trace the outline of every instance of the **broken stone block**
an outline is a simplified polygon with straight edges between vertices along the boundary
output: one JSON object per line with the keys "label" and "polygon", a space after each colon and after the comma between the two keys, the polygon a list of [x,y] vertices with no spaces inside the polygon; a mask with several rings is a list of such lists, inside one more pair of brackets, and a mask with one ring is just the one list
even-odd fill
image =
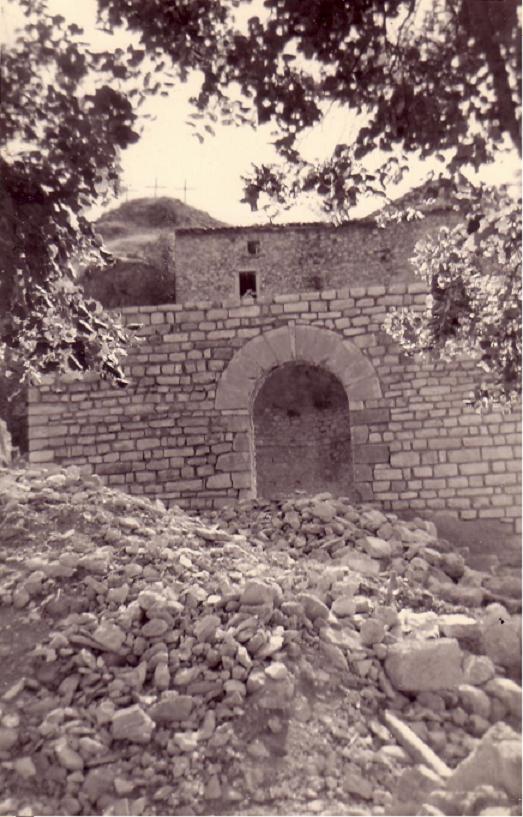
{"label": "broken stone block", "polygon": [[463,684],[458,687],[458,692],[461,705],[465,711],[471,714],[478,715],[487,720],[489,719],[491,710],[491,705],[489,697],[483,690],[475,686],[466,684]]}
{"label": "broken stone block", "polygon": [[377,605],[374,609],[374,616],[383,622],[387,627],[393,627],[399,624],[400,622],[399,616],[397,611],[394,607],[387,605]]}
{"label": "broken stone block", "polygon": [[266,604],[272,606],[273,602],[273,589],[266,583],[256,579],[254,579],[247,582],[240,596],[240,604],[245,605],[262,605]]}
{"label": "broken stone block", "polygon": [[149,638],[158,637],[165,634],[169,628],[169,624],[163,618],[152,618],[143,625],[141,632],[144,637]]}
{"label": "broken stone block", "polygon": [[310,509],[312,514],[324,522],[330,522],[336,515],[336,509],[334,505],[329,502],[325,501],[317,501],[312,504]]}
{"label": "broken stone block", "polygon": [[462,666],[462,653],[456,639],[446,639],[421,640],[411,639],[390,645],[385,663],[385,670],[393,686],[398,690],[415,692],[455,688],[464,681]]}
{"label": "broken stone block", "polygon": [[197,621],[194,627],[194,633],[199,641],[202,642],[211,641],[221,623],[221,619],[216,614],[207,614]]}
{"label": "broken stone block", "polygon": [[505,814],[512,814],[507,795],[503,790],[486,784],[478,787],[463,798],[462,805],[462,813],[469,815],[482,815],[489,814],[501,817]]}
{"label": "broken stone block", "polygon": [[493,662],[507,668],[517,668],[521,666],[521,636],[516,622],[512,620],[507,611],[497,615],[488,615],[482,623],[482,630],[481,639],[483,652],[491,658]]}
{"label": "broken stone block", "polygon": [[334,614],[340,618],[349,617],[354,615],[356,611],[356,605],[352,596],[339,596],[332,602],[331,609]]}
{"label": "broken stone block", "polygon": [[469,616],[462,614],[446,614],[438,617],[438,623],[441,634],[446,637],[451,638],[455,638],[459,641],[474,641],[478,639],[481,631],[479,622],[475,619]]}
{"label": "broken stone block", "polygon": [[383,513],[376,509],[371,509],[361,514],[360,519],[360,526],[368,530],[377,531],[382,525],[389,524],[387,518]]}
{"label": "broken stone block", "polygon": [[294,680],[290,674],[287,679],[283,681],[275,681],[266,677],[266,682],[263,687],[256,695],[257,702],[261,708],[268,709],[287,710],[292,704],[295,688]]}
{"label": "broken stone block", "polygon": [[349,794],[355,795],[365,800],[372,800],[374,792],[374,785],[363,774],[351,770],[343,774],[342,781],[342,785],[346,793]]}
{"label": "broken stone block", "polygon": [[309,619],[313,620],[317,618],[324,619],[329,619],[329,608],[315,595],[308,593],[303,593],[298,596],[298,601],[302,604],[305,614]]}
{"label": "broken stone block", "polygon": [[204,799],[209,800],[215,800],[220,798],[222,791],[219,779],[217,775],[213,775],[209,780],[205,786],[204,793]]}
{"label": "broken stone block", "polygon": [[71,748],[65,738],[61,738],[55,746],[55,753],[59,764],[69,771],[81,771],[84,767],[84,761],[80,754]]}
{"label": "broken stone block", "polygon": [[515,799],[519,799],[521,795],[522,778],[521,773],[522,755],[521,746],[521,737],[505,723],[497,723],[486,732],[470,755],[459,764],[447,780],[447,788],[452,791],[468,792],[481,785],[488,784],[506,791],[509,796]]}
{"label": "broken stone block", "polygon": [[380,570],[380,563],[366,554],[353,551],[349,551],[341,556],[339,561],[354,571],[370,576],[379,574]]}
{"label": "broken stone block", "polygon": [[36,776],[37,772],[36,768],[31,758],[27,756],[19,758],[15,761],[13,767],[16,773],[26,780]]}
{"label": "broken stone block", "polygon": [[510,679],[497,677],[489,681],[485,688],[486,692],[502,702],[506,707],[512,717],[521,719],[522,711],[522,690],[520,686]]}
{"label": "broken stone block", "polygon": [[15,746],[18,741],[18,731],[14,728],[4,727],[0,727],[0,753],[9,751],[13,747]]}
{"label": "broken stone block", "polygon": [[451,578],[456,581],[459,581],[463,575],[465,570],[465,562],[464,558],[461,554],[453,552],[442,554],[442,558],[440,564],[441,569]]}
{"label": "broken stone block", "polygon": [[320,641],[320,648],[329,661],[334,667],[343,671],[348,671],[349,667],[347,659],[340,648],[335,645]]}
{"label": "broken stone block", "polygon": [[126,637],[125,632],[118,626],[109,622],[102,622],[93,633],[93,638],[104,650],[117,652],[121,647]]}
{"label": "broken stone block", "polygon": [[114,779],[114,788],[117,794],[121,796],[129,794],[135,789],[136,785],[133,781],[130,781],[122,777],[118,776]]}
{"label": "broken stone block", "polygon": [[466,655],[463,662],[464,682],[473,685],[480,686],[495,677],[495,667],[492,661],[488,656],[478,655]]}
{"label": "broken stone block", "polygon": [[265,687],[267,680],[267,678],[264,671],[260,668],[255,668],[249,675],[246,682],[246,687],[248,692],[252,694],[259,691]]}
{"label": "broken stone block", "polygon": [[105,794],[112,793],[114,786],[115,771],[114,764],[110,765],[105,765],[90,769],[86,776],[83,788],[90,800],[94,803]]}
{"label": "broken stone block", "polygon": [[194,706],[194,701],[192,697],[188,695],[181,695],[172,690],[167,690],[162,695],[161,699],[151,708],[151,716],[156,723],[162,724],[169,723],[173,721],[182,721],[188,718]]}
{"label": "broken stone block", "polygon": [[112,718],[112,734],[114,739],[121,740],[127,740],[131,742],[142,744],[148,743],[155,727],[155,723],[141,708],[137,703],[129,707],[116,711]]}
{"label": "broken stone block", "polygon": [[378,537],[368,536],[360,540],[359,540],[363,546],[364,551],[372,558],[377,559],[390,559],[392,555],[392,548],[391,543]]}
{"label": "broken stone block", "polygon": [[167,690],[169,686],[170,682],[170,672],[168,666],[166,662],[159,662],[155,668],[154,674],[153,681],[154,686],[159,690]]}
{"label": "broken stone block", "polygon": [[432,791],[441,787],[443,782],[441,777],[425,765],[418,765],[403,770],[396,785],[390,811],[391,815],[418,815],[419,804],[423,802]]}
{"label": "broken stone block", "polygon": [[385,627],[383,622],[377,619],[371,618],[361,622],[360,631],[360,640],[363,646],[368,646],[376,644],[382,641],[385,636]]}
{"label": "broken stone block", "polygon": [[288,679],[289,675],[288,669],[283,662],[274,661],[265,668],[265,674],[273,680],[278,681],[283,681]]}
{"label": "broken stone block", "polygon": [[199,737],[199,733],[194,731],[192,732],[174,733],[174,741],[181,750],[183,752],[192,752],[198,747]]}

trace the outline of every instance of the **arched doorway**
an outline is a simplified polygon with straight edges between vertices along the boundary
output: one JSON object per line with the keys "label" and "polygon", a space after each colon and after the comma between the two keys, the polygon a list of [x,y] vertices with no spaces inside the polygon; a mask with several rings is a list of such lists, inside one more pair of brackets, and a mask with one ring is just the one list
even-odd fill
{"label": "arched doorway", "polygon": [[252,412],[256,482],[256,495],[268,498],[287,496],[298,490],[312,493],[327,491],[340,495],[348,493],[353,481],[353,472],[350,433],[349,406],[345,390],[338,378],[325,369],[303,362],[293,362],[280,366],[269,373],[255,396]]}

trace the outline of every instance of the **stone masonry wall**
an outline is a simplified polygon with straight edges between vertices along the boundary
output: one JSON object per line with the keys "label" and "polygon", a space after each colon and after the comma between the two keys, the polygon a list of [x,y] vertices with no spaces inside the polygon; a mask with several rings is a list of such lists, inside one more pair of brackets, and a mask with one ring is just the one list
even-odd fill
{"label": "stone masonry wall", "polygon": [[124,310],[127,321],[143,323],[142,338],[127,360],[132,384],[123,391],[91,377],[78,382],[49,382],[31,390],[29,401],[30,460],[34,463],[78,464],[100,475],[107,485],[192,508],[216,507],[254,493],[252,416],[246,396],[248,389],[258,389],[275,366],[294,361],[325,367],[343,383],[349,403],[352,474],[360,496],[390,510],[414,509],[418,511],[447,509],[465,519],[499,518],[515,527],[520,517],[520,415],[480,414],[462,405],[474,377],[473,366],[465,362],[449,367],[405,358],[380,327],[389,305],[415,304],[421,310],[425,297],[421,284],[392,284],[387,290],[381,285],[268,296],[250,304],[233,299],[219,303],[205,302]]}
{"label": "stone masonry wall", "polygon": [[[409,261],[416,243],[428,233],[434,233],[442,226],[451,226],[460,219],[459,214],[449,209],[427,214],[423,220],[396,224],[381,229],[370,219],[336,227],[328,224],[280,225],[257,227],[238,227],[211,229],[179,229],[176,233],[176,300],[182,303],[193,300],[230,298],[238,295],[239,271],[256,272],[258,293],[262,295],[344,287],[413,280],[415,271]],[[249,254],[248,242],[258,242],[257,254]]]}

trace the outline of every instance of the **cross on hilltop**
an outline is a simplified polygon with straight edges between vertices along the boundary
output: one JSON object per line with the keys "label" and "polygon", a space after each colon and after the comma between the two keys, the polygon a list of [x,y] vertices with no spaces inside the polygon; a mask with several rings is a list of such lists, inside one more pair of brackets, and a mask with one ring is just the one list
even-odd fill
{"label": "cross on hilltop", "polygon": [[150,186],[147,186],[146,190],[147,189],[153,189],[154,191],[154,198],[158,197],[157,196],[157,193],[159,189],[167,189],[166,186],[160,185],[158,184],[158,180],[156,176],[154,180],[154,185]]}
{"label": "cross on hilltop", "polygon": [[196,188],[192,187],[188,187],[187,185],[187,181],[185,178],[183,188],[172,188],[175,190],[179,190],[177,191],[183,190],[184,194],[184,202],[186,205],[187,201],[187,190],[193,190]]}
{"label": "cross on hilltop", "polygon": [[[168,186],[159,184],[158,178],[154,177],[154,184],[146,186],[145,189],[149,190],[153,190],[153,197],[157,198],[159,190],[165,190],[169,189],[177,191],[183,191],[183,200],[186,205],[187,201],[187,191],[195,190],[196,188],[188,186],[186,178],[184,181],[183,187],[169,188]],[[139,192],[139,188],[135,188],[122,186],[122,192],[126,192],[126,200],[128,200],[128,192]]]}

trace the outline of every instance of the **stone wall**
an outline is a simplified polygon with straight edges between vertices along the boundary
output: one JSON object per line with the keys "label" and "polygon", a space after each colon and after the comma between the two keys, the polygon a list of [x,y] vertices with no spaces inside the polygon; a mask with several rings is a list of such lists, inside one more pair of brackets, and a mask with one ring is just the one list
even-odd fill
{"label": "stone wall", "polygon": [[413,280],[414,270],[409,260],[418,240],[442,226],[448,226],[460,220],[458,213],[448,208],[427,214],[423,220],[396,224],[380,229],[371,218],[336,227],[325,223],[208,229],[179,229],[176,233],[176,300],[182,302],[211,298],[216,299],[239,296],[239,272],[256,272],[258,293],[264,295],[353,286]]}
{"label": "stone wall", "polygon": [[347,396],[349,410],[352,482],[361,497],[387,509],[450,510],[464,519],[499,518],[515,525],[520,516],[520,430],[519,415],[478,414],[462,405],[474,378],[474,368],[466,361],[451,367],[406,359],[381,327],[388,306],[412,304],[422,310],[425,298],[421,284],[392,284],[387,290],[381,285],[268,296],[250,304],[236,300],[126,309],[127,320],[143,322],[142,338],[127,362],[132,385],[123,391],[91,378],[73,383],[46,382],[38,389],[31,389],[29,411],[30,458],[33,463],[83,464],[87,471],[98,473],[110,485],[191,508],[216,507],[255,492],[255,445],[251,407],[268,374],[279,366],[302,362],[325,370],[338,379]]}

